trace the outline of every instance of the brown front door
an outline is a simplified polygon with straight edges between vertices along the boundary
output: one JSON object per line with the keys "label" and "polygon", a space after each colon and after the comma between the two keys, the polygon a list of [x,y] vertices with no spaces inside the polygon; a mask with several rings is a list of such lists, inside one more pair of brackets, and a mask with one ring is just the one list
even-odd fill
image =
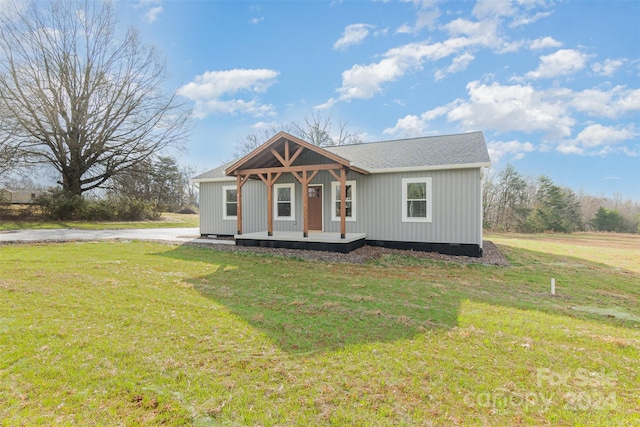
{"label": "brown front door", "polygon": [[323,231],[322,212],[322,186],[309,186],[308,189],[308,211],[309,231]]}

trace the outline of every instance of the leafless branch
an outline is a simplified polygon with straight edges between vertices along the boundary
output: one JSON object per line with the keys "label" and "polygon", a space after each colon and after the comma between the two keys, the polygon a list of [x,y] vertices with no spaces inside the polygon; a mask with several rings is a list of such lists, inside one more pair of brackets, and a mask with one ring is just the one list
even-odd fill
{"label": "leafless branch", "polygon": [[6,124],[4,133],[10,145],[30,163],[49,163],[60,173],[63,190],[77,194],[104,185],[109,179],[168,147],[182,143],[187,135],[189,112],[175,94],[166,94],[163,89],[166,78],[166,68],[157,50],[142,43],[136,30],[118,31],[116,14],[111,2],[52,0],[45,8],[41,2],[32,2],[23,9],[11,3],[12,15],[0,15],[0,112]]}

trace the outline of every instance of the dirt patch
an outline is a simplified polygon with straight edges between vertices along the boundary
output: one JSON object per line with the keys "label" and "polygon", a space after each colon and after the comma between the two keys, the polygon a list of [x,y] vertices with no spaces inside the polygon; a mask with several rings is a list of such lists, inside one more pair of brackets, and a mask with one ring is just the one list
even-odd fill
{"label": "dirt patch", "polygon": [[503,266],[510,266],[509,262],[494,244],[489,241],[483,241],[483,257],[479,258],[462,256],[445,255],[440,253],[393,249],[373,246],[364,246],[346,254],[331,252],[291,249],[255,247],[248,247],[191,242],[186,245],[211,248],[218,250],[232,252],[249,252],[261,254],[268,254],[312,261],[363,264],[371,260],[379,259],[387,255],[396,255],[409,256],[417,258],[462,263],[470,263]]}

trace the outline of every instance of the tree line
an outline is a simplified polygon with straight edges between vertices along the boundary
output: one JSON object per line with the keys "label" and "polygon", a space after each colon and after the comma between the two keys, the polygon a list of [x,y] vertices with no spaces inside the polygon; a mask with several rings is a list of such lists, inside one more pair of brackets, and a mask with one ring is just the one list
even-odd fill
{"label": "tree line", "polygon": [[549,177],[543,176],[535,178],[522,176],[512,165],[507,165],[502,171],[484,174],[483,182],[483,224],[485,229],[495,231],[536,232],[554,232],[597,231],[631,233],[640,233],[640,205],[637,201],[625,200],[620,196],[608,197],[582,193],[576,194],[572,189],[558,185]]}

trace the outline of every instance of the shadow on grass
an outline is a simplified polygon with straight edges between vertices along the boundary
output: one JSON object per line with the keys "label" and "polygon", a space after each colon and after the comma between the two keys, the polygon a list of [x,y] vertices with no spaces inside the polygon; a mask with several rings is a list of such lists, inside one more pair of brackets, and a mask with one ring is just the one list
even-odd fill
{"label": "shadow on grass", "polygon": [[[254,327],[264,332],[283,350],[294,354],[332,350],[354,344],[402,340],[430,330],[448,329],[457,326],[461,302],[466,300],[594,320],[616,325],[637,328],[638,323],[620,318],[599,315],[593,310],[577,310],[572,307],[622,307],[622,312],[638,315],[637,304],[640,293],[637,287],[638,274],[626,271],[612,271],[607,266],[572,257],[552,255],[523,249],[508,249],[512,268],[475,265],[465,265],[399,256],[391,256],[377,261],[377,265],[358,265],[300,261],[280,257],[238,252],[224,252],[183,246],[157,255],[188,261],[206,262],[212,266],[212,273],[187,280],[201,294],[225,306]],[[558,296],[549,295],[549,277],[555,277],[558,282]]]}
{"label": "shadow on grass", "polygon": [[[426,285],[424,281],[399,278],[394,275],[386,277],[386,268],[371,266],[335,264],[302,261],[248,253],[234,253],[206,251],[185,247],[180,247],[157,255],[183,260],[207,262],[216,268],[211,274],[186,280],[201,294],[225,306],[252,326],[267,334],[282,350],[294,354],[334,350],[350,345],[372,342],[386,342],[407,339],[431,329],[444,329],[456,326],[460,301],[459,295],[447,293],[445,289]],[[381,270],[373,274],[372,269]]]}

